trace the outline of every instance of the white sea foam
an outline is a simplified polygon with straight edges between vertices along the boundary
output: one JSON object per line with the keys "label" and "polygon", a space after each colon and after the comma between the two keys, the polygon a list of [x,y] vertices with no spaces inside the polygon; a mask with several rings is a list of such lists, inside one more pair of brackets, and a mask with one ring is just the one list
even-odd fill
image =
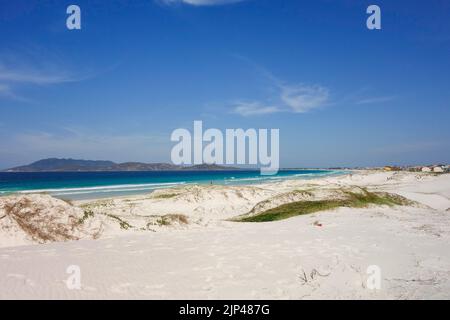
{"label": "white sea foam", "polygon": [[118,193],[123,192],[144,191],[160,189],[163,189],[169,187],[166,185],[164,186],[160,186],[143,188],[117,189],[112,190],[110,189],[107,190],[103,189],[92,191],[79,191],[63,192],[59,192],[53,193],[51,194],[55,196],[72,195],[90,194],[103,193]]}
{"label": "white sea foam", "polygon": [[133,184],[115,185],[101,186],[91,187],[69,188],[38,189],[24,190],[18,191],[18,193],[28,193],[26,194],[35,193],[40,193],[47,192],[51,193],[56,192],[65,192],[68,194],[75,194],[75,192],[82,192],[86,193],[99,192],[111,192],[128,191],[126,190],[132,191],[137,188],[143,190],[150,189],[154,189],[158,187],[164,187],[184,184],[187,182],[176,182],[172,183],[162,183],[140,184]]}

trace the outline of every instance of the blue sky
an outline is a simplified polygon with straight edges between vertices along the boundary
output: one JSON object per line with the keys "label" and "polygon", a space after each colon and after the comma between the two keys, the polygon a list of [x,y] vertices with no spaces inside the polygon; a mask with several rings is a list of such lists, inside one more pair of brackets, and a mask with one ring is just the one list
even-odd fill
{"label": "blue sky", "polygon": [[[181,126],[192,130],[193,120],[202,120],[206,128],[279,128],[281,166],[358,166],[450,162],[450,3],[446,1],[258,0],[229,1],[225,0],[65,1],[0,0],[0,168],[24,164],[46,157],[68,157],[119,161],[170,162],[170,133]],[[82,30],[66,29],[66,7],[71,4],[80,5],[82,17]],[[381,7],[382,30],[366,29],[366,9],[372,3]]]}

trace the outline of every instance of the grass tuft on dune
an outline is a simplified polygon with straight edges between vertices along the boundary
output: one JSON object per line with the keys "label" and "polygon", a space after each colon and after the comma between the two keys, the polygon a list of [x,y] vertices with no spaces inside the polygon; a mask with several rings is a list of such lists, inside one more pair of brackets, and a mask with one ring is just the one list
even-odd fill
{"label": "grass tuft on dune", "polygon": [[310,214],[317,212],[335,209],[340,207],[359,208],[364,208],[370,205],[385,205],[389,206],[402,205],[408,205],[412,203],[408,200],[400,196],[386,193],[378,193],[370,192],[362,188],[360,193],[344,191],[345,199],[308,200],[288,203],[265,211],[254,215],[237,217],[232,221],[243,222],[265,222],[281,220],[300,215]]}
{"label": "grass tuft on dune", "polygon": [[177,196],[179,194],[174,193],[170,193],[168,194],[160,194],[153,196],[153,199],[167,199],[172,198]]}

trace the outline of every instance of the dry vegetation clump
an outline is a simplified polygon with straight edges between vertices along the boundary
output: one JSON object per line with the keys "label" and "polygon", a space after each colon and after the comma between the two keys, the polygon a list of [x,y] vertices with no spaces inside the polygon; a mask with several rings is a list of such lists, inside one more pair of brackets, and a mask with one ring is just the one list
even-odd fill
{"label": "dry vegetation clump", "polygon": [[119,223],[121,229],[128,230],[134,228],[131,224],[117,216],[117,215],[102,213],[103,214],[108,217],[113,219]]}
{"label": "dry vegetation clump", "polygon": [[175,223],[175,224],[184,225],[189,223],[188,220],[187,216],[180,214],[166,214],[168,215],[161,216],[160,220],[162,225],[167,225],[167,224],[171,225]]}
{"label": "dry vegetation clump", "polygon": [[156,195],[152,198],[157,199],[167,199],[176,197],[179,194],[171,193],[169,194],[162,194]]}
{"label": "dry vegetation clump", "polygon": [[81,226],[80,219],[82,219],[83,211],[64,201],[53,198],[47,195],[23,195],[1,198],[0,205],[0,229],[4,231],[22,235],[34,242],[42,243],[60,241],[77,240],[83,237],[95,238],[98,237],[101,231],[101,226],[97,228],[92,229]]}
{"label": "dry vegetation clump", "polygon": [[169,226],[178,225],[178,226],[190,224],[187,216],[182,214],[164,214],[166,215],[157,216],[153,216],[151,217],[155,220],[147,223],[147,229],[151,226]]}
{"label": "dry vegetation clump", "polygon": [[163,189],[155,190],[149,195],[148,199],[162,199],[160,200],[176,198],[178,196],[184,193],[186,191],[182,188],[178,188],[174,187],[174,188],[167,189]]}

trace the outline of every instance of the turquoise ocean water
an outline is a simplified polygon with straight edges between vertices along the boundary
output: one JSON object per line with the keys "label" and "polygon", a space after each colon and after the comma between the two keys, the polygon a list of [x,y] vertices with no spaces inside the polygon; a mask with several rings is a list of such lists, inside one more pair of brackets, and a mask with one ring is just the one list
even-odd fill
{"label": "turquoise ocean water", "polygon": [[5,195],[13,193],[40,193],[44,192],[59,198],[74,200],[90,199],[147,193],[157,189],[172,187],[185,184],[223,184],[228,185],[251,184],[288,179],[307,179],[322,176],[342,174],[342,171],[320,170],[280,170],[277,175],[267,176],[260,175],[258,170],[227,170],[225,171],[163,171],[141,172],[46,172],[20,173],[4,172],[0,173],[0,195]]}

